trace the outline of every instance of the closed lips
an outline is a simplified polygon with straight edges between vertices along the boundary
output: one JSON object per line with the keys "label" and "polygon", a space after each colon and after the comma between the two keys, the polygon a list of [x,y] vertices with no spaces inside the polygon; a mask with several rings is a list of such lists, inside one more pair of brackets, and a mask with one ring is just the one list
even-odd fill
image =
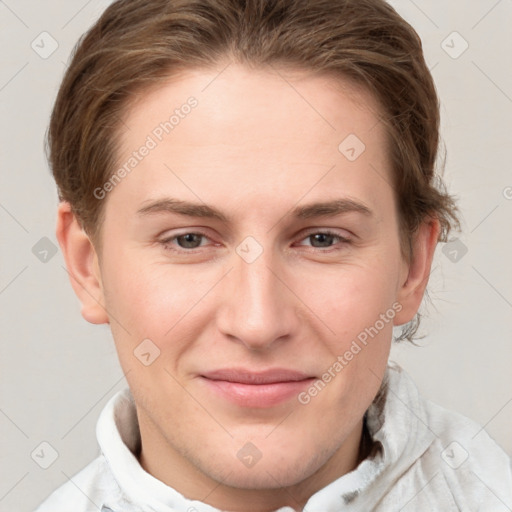
{"label": "closed lips", "polygon": [[312,376],[302,372],[286,369],[273,369],[264,371],[256,372],[240,369],[224,369],[206,373],[202,375],[205,378],[216,381],[223,381],[251,385],[258,385],[279,383],[286,382],[295,382],[313,378]]}

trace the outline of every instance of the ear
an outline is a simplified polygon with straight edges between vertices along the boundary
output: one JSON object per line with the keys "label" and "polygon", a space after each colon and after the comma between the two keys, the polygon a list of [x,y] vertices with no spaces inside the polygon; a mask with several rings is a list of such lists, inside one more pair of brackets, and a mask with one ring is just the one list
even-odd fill
{"label": "ear", "polygon": [[81,227],[68,202],[62,201],[58,209],[56,235],[65,260],[72,287],[82,306],[81,312],[84,319],[93,324],[101,324],[108,323],[108,316],[104,306],[105,304],[97,253],[89,237]]}
{"label": "ear", "polygon": [[440,231],[440,224],[437,218],[428,218],[419,227],[412,241],[412,253],[410,262],[403,261],[403,271],[401,276],[397,296],[397,300],[402,306],[402,310],[395,316],[394,325],[402,325],[412,320],[420,307],[429,278],[431,270],[432,261],[439,237]]}

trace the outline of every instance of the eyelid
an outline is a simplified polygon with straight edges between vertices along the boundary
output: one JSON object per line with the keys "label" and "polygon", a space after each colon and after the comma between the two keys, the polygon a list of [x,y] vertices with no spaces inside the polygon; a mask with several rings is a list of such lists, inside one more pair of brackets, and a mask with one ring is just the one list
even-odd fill
{"label": "eyelid", "polygon": [[347,242],[352,241],[353,236],[349,232],[345,231],[346,235],[337,231],[332,228],[312,228],[302,233],[300,240],[301,241],[315,234],[325,234],[337,237],[341,240]]}
{"label": "eyelid", "polygon": [[342,231],[346,233],[351,233],[345,229],[329,227],[314,227],[312,228],[308,228],[304,230],[304,232],[309,234],[322,233],[326,233],[333,234],[341,236],[343,236]]}

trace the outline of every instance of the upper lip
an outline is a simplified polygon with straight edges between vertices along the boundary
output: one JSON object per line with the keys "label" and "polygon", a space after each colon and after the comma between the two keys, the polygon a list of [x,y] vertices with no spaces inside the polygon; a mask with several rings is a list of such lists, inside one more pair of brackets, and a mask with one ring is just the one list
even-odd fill
{"label": "upper lip", "polygon": [[238,368],[230,368],[228,369],[220,369],[202,374],[201,376],[213,380],[219,380],[247,384],[269,384],[283,382],[301,381],[312,378],[312,376],[302,372],[294,370],[281,368],[269,369],[262,371],[254,371]]}

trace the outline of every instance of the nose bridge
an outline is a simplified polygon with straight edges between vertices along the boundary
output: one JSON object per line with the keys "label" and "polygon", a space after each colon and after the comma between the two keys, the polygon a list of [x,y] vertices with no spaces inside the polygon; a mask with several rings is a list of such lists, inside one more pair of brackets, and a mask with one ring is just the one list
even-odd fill
{"label": "nose bridge", "polygon": [[276,285],[276,278],[274,274],[271,270],[275,263],[275,259],[271,254],[271,250],[267,250],[254,261],[249,263],[246,261],[239,261],[236,267],[235,274],[237,285],[237,290],[243,301],[247,302],[246,306],[252,306],[247,309],[248,315],[252,314],[256,315],[258,312],[264,312],[267,308],[269,311],[277,309],[275,307],[279,301],[276,300],[279,291]]}
{"label": "nose bridge", "polygon": [[260,244],[256,245],[255,240],[246,240],[237,247],[233,259],[233,268],[227,277],[228,287],[226,291],[226,307],[220,320],[220,328],[226,334],[236,338],[252,349],[263,349],[269,347],[277,340],[291,333],[293,326],[293,307],[291,294],[287,293],[283,284],[277,276],[281,267],[278,256],[271,247],[263,248]]}

